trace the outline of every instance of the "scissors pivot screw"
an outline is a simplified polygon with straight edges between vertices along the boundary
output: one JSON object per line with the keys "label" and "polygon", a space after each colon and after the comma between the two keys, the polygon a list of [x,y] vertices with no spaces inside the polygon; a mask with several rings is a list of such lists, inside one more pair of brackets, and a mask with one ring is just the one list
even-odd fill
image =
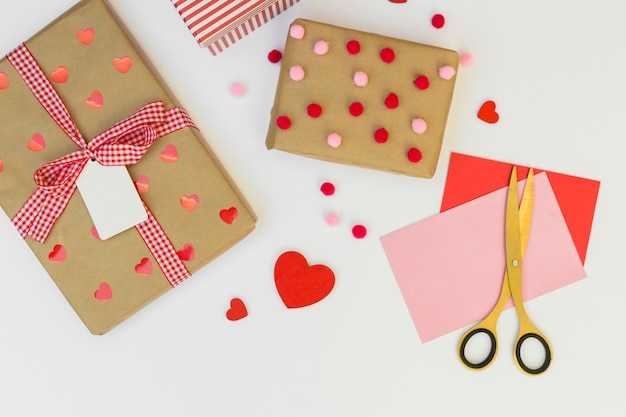
{"label": "scissors pivot screw", "polygon": [[513,266],[518,266],[519,262],[517,260],[513,260],[512,263]]}

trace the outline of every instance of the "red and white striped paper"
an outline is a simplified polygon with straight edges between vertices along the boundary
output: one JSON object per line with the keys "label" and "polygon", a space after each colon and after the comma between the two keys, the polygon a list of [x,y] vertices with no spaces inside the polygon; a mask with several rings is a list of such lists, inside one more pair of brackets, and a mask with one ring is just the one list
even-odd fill
{"label": "red and white striped paper", "polygon": [[171,0],[198,43],[203,47],[207,47],[212,54],[216,55],[276,16],[300,0]]}

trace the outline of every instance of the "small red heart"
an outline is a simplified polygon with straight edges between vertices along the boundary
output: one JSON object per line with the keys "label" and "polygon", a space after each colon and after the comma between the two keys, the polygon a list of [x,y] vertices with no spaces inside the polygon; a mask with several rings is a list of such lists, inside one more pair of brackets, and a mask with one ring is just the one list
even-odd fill
{"label": "small red heart", "polygon": [[135,266],[135,271],[138,275],[147,276],[151,275],[153,269],[152,266],[151,260],[148,258],[142,258],[141,262]]}
{"label": "small red heart", "polygon": [[38,152],[43,151],[46,147],[45,139],[44,138],[41,134],[37,133],[35,133],[27,144],[27,148],[31,151],[34,152]]}
{"label": "small red heart", "polygon": [[109,284],[105,282],[100,284],[98,290],[95,291],[94,296],[97,300],[102,301],[106,301],[111,299],[112,297],[112,290]]}
{"label": "small red heart", "polygon": [[236,220],[238,216],[238,211],[236,207],[230,207],[229,209],[225,209],[220,211],[220,217],[225,223],[230,224],[232,225]]}
{"label": "small red heart", "polygon": [[90,27],[82,30],[78,30],[76,33],[76,36],[79,41],[80,42],[85,45],[90,45],[92,42],[95,36],[95,32],[93,28]]}
{"label": "small red heart", "polygon": [[9,79],[6,73],[2,72],[0,72],[0,90],[7,89],[9,86]]}
{"label": "small red heart", "polygon": [[160,153],[160,159],[164,162],[176,162],[178,158],[178,154],[176,146],[172,145],[173,144],[168,144],[163,152]]}
{"label": "small red heart", "polygon": [[85,100],[86,105],[90,108],[95,109],[99,109],[103,107],[103,97],[100,91],[93,91],[91,95]]}
{"label": "small red heart", "polygon": [[128,72],[132,64],[132,58],[128,56],[124,56],[126,57],[117,58],[119,57],[114,58],[113,63],[113,64],[117,71],[124,74],[124,73]]}
{"label": "small red heart", "polygon": [[317,265],[309,266],[305,257],[299,253],[294,251],[290,251],[282,254],[277,260],[275,265],[274,274],[276,287],[280,296],[287,308],[295,308],[304,307],[318,302],[326,297],[334,287],[335,279],[333,271],[325,265]]}
{"label": "small red heart", "polygon": [[185,244],[182,249],[178,250],[177,254],[178,254],[179,258],[184,261],[192,261],[195,257],[195,251],[193,245],[189,244]]}
{"label": "small red heart", "polygon": [[237,298],[233,298],[230,302],[230,309],[226,312],[226,316],[229,320],[234,321],[240,320],[248,315],[247,309],[244,303],[241,299]]}
{"label": "small red heart", "polygon": [[56,70],[52,72],[50,76],[51,80],[57,83],[62,84],[66,83],[68,79],[69,75],[67,68],[64,66],[59,66]]}
{"label": "small red heart", "polygon": [[487,123],[493,124],[499,121],[499,114],[495,111],[496,105],[494,101],[488,100],[483,103],[478,112],[478,118],[483,121]]}
{"label": "small red heart", "polygon": [[63,246],[59,244],[57,244],[49,254],[48,257],[50,261],[55,262],[62,262],[66,260],[67,256],[66,252]]}

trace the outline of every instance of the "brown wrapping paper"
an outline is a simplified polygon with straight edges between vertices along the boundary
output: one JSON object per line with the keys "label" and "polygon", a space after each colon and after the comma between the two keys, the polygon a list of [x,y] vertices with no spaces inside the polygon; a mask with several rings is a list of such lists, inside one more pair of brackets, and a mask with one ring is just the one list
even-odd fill
{"label": "brown wrapping paper", "polygon": [[[86,141],[133,113],[148,102],[162,100],[167,108],[175,107],[175,102],[103,0],[86,0],[81,2],[25,43],[49,79],[59,66],[65,66],[69,75],[66,83],[52,82]],[[256,217],[195,129],[186,128],[157,140],[138,164],[127,168],[134,182],[142,175],[149,179],[148,191],[140,194],[177,250],[190,243],[195,248],[195,258],[184,263],[192,274],[254,230]],[[27,243],[90,331],[95,334],[103,334],[153,300],[172,288],[136,230],[132,228],[105,241],[98,240],[92,233],[92,221],[77,191],[43,245],[27,237]],[[0,63],[0,70],[8,79],[8,87],[0,90],[0,162],[0,205],[11,219],[36,189],[33,179],[34,171],[46,163],[76,150],[76,145],[66,136],[42,107],[8,61],[4,58]],[[105,302],[93,297],[102,282],[111,286],[113,297]],[[181,205],[180,198],[194,194],[200,197],[196,210],[188,211]],[[137,275],[135,268],[143,258],[149,258],[153,267],[150,275]],[[104,99],[102,108],[91,108],[85,104],[94,91],[100,91]],[[176,162],[166,162],[160,157],[168,145],[174,145],[179,153]],[[35,152],[27,147],[34,134],[44,136],[45,149]],[[114,58],[130,57],[132,63],[128,72],[122,73],[113,64]],[[87,46],[79,41],[77,32],[93,27],[95,36]],[[238,214],[235,223],[229,224],[220,218],[220,212],[235,207]],[[67,255],[64,261],[55,261],[49,258],[56,245],[62,245]]]}
{"label": "brown wrapping paper", "polygon": [[[305,29],[302,39],[287,36],[278,84],[266,141],[267,149],[276,149],[329,161],[359,166],[413,176],[430,178],[434,175],[439,157],[456,78],[444,79],[439,74],[439,69],[446,66],[453,68],[455,74],[458,67],[458,52],[441,48],[301,19],[297,19],[291,26],[300,25]],[[412,119],[421,118],[427,122],[427,130],[419,135],[412,130]],[[353,80],[354,74],[362,70],[369,76],[366,86],[356,86]],[[363,114],[355,118],[350,114],[349,107],[355,100],[363,104]],[[301,81],[294,81],[289,74],[293,66],[301,66],[305,73]],[[420,90],[414,84],[414,80],[421,75],[426,75],[430,83],[428,89]],[[340,147],[329,146],[326,139],[330,133],[338,133],[342,139]],[[387,108],[384,101],[390,93],[395,93],[399,100],[398,108]],[[312,102],[322,107],[322,115],[316,118],[308,115],[307,108]],[[388,131],[388,140],[384,143],[377,142],[373,136],[380,127]],[[422,157],[419,162],[412,162],[406,157],[410,148],[419,149]],[[277,127],[277,118],[286,115],[292,121],[288,130]],[[384,62],[379,52],[390,47],[395,55],[392,62]],[[346,44],[353,39],[360,43],[360,51],[354,54],[348,53]],[[322,55],[314,52],[315,45],[321,41],[327,42],[328,52]]]}

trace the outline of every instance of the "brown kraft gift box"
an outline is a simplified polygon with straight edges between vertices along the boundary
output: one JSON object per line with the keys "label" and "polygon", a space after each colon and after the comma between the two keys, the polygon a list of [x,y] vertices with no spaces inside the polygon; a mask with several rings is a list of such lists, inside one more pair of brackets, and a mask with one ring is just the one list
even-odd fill
{"label": "brown kraft gift box", "polygon": [[291,25],[286,40],[279,78],[266,141],[267,149],[275,149],[328,161],[425,178],[433,177],[437,166],[454,89],[459,60],[457,51],[297,18]]}
{"label": "brown kraft gift box", "polygon": [[[148,102],[162,101],[166,109],[177,107],[176,102],[132,41],[108,5],[101,0],[83,0],[25,43],[67,108],[76,126],[87,142],[116,123],[131,116]],[[249,234],[254,229],[256,217],[195,128],[186,127],[157,139],[138,163],[127,168],[140,196],[161,226],[186,269],[192,274]],[[26,236],[26,242],[92,334],[103,334],[173,287],[134,227],[106,240],[100,240],[78,190],[53,226],[44,244]],[[5,57],[0,63],[0,205],[12,219],[37,188],[32,176],[39,167],[79,150],[37,100],[11,63]]]}

